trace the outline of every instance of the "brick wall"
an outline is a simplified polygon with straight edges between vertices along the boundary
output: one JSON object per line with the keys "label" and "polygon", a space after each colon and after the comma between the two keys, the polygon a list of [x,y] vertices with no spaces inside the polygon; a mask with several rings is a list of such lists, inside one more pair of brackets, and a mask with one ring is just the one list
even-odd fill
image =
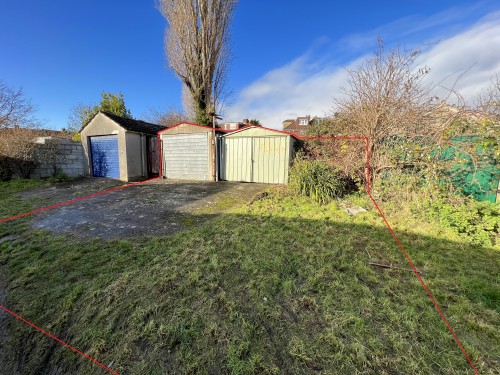
{"label": "brick wall", "polygon": [[69,140],[46,140],[44,143],[40,144],[40,151],[41,159],[44,159],[44,155],[51,153],[52,157],[48,158],[52,160],[43,162],[35,168],[31,175],[31,178],[38,178],[51,177],[55,175],[54,166],[57,172],[63,173],[70,177],[80,177],[84,176],[84,156],[82,144],[80,142],[76,142]]}

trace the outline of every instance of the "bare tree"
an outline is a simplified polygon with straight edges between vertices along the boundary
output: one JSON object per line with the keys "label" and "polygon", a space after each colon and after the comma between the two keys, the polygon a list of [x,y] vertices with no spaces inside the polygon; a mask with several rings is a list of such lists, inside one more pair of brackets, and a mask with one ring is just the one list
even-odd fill
{"label": "bare tree", "polygon": [[24,178],[29,178],[32,171],[38,164],[37,145],[36,140],[39,135],[39,131],[33,128],[12,127],[14,128],[5,128],[0,130],[0,156],[9,160],[10,169],[17,177]]}
{"label": "bare tree", "polygon": [[0,129],[18,126],[21,127],[34,127],[40,124],[39,122],[34,116],[35,109],[30,100],[25,97],[22,89],[14,89],[8,86],[1,81],[0,82]]}
{"label": "bare tree", "polygon": [[407,141],[419,136],[428,138],[434,135],[438,136],[449,124],[453,116],[445,104],[441,102],[431,94],[432,86],[423,80],[429,71],[428,67],[417,67],[416,60],[420,53],[419,49],[406,50],[399,47],[386,51],[382,40],[378,39],[378,51],[370,58],[354,69],[348,69],[348,78],[347,85],[342,91],[343,95],[335,100],[335,109],[338,119],[337,123],[343,124],[342,132],[348,135],[368,136],[370,140],[371,164],[372,174],[374,178],[385,168],[395,167],[388,140],[396,137],[403,138]]}
{"label": "bare tree", "polygon": [[500,78],[497,76],[492,80],[490,86],[481,92],[476,99],[476,108],[482,120],[476,121],[475,133],[481,135],[487,144],[483,145],[484,146],[493,148],[495,160],[500,163]]}
{"label": "bare tree", "polygon": [[480,111],[483,115],[487,116],[491,120],[497,122],[497,126],[500,119],[500,79],[497,75],[495,78],[491,80],[490,86],[481,92],[478,96],[476,100],[476,109]]}
{"label": "bare tree", "polygon": [[211,121],[209,113],[219,110],[220,101],[223,97],[226,76],[230,59],[229,42],[231,17],[237,4],[237,0],[159,0],[159,9],[169,24],[165,37],[166,51],[170,67],[174,70],[190,93],[197,122],[209,125]]}
{"label": "bare tree", "polygon": [[146,120],[150,122],[168,127],[175,125],[179,123],[188,121],[187,116],[183,112],[178,110],[174,108],[170,108],[166,110],[161,110],[152,108],[150,110],[150,114],[146,116]]}
{"label": "bare tree", "polygon": [[96,111],[93,106],[79,103],[72,107],[70,113],[68,117],[68,128],[69,132],[74,133],[78,133],[82,128],[86,124],[94,117],[98,110]]}

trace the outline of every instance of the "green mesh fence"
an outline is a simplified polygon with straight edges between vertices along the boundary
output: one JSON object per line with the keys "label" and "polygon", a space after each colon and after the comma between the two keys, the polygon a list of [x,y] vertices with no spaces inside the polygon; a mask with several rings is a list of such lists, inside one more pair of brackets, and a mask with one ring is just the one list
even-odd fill
{"label": "green mesh fence", "polygon": [[457,136],[452,139],[451,145],[443,148],[439,152],[438,159],[450,161],[452,165],[448,173],[454,187],[466,195],[471,196],[480,201],[486,201],[495,202],[497,198],[500,175],[500,168],[493,155],[492,148],[480,141],[479,137],[471,136]]}

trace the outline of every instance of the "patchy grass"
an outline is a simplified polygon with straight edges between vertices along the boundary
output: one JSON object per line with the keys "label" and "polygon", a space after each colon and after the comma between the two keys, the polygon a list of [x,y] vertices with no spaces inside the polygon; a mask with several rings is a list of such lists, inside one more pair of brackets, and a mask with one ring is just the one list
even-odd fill
{"label": "patchy grass", "polygon": [[[8,287],[8,307],[104,363],[109,364],[122,375],[176,373],[213,374],[466,374],[472,371],[414,275],[407,270],[375,268],[368,263],[373,262],[408,268],[405,260],[374,210],[354,217],[345,214],[342,207],[353,204],[370,207],[365,197],[358,195],[323,206],[307,200],[276,192],[239,209],[231,211],[171,237],[151,238],[141,242],[88,240],[79,242],[16,226],[0,226],[2,236],[15,233],[16,238],[0,243],[0,260]],[[478,247],[465,243],[449,229],[401,213],[390,220],[482,375],[498,373],[500,353],[499,249]],[[11,353],[23,374],[58,372],[76,374],[99,373],[99,368],[21,323],[12,324]],[[18,205],[30,204],[9,193],[0,197],[0,209],[11,212]],[[188,228],[198,218],[183,216],[184,222]]]}
{"label": "patchy grass", "polygon": [[[32,209],[34,201],[27,201],[20,198],[17,193],[38,187],[45,186],[51,183],[47,180],[33,179],[17,179],[6,182],[0,182],[0,218],[4,218],[28,211]],[[0,238],[21,230],[24,226],[21,224],[27,219],[20,219],[9,223],[0,224]]]}

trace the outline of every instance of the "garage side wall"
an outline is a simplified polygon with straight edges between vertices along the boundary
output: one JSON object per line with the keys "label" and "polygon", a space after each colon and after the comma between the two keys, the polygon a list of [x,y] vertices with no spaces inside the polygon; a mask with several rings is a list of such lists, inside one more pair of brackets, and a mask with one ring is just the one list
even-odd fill
{"label": "garage side wall", "polygon": [[125,132],[127,157],[127,175],[128,181],[137,181],[142,179],[147,176],[147,167],[146,140],[146,136],[138,133],[132,132]]}

